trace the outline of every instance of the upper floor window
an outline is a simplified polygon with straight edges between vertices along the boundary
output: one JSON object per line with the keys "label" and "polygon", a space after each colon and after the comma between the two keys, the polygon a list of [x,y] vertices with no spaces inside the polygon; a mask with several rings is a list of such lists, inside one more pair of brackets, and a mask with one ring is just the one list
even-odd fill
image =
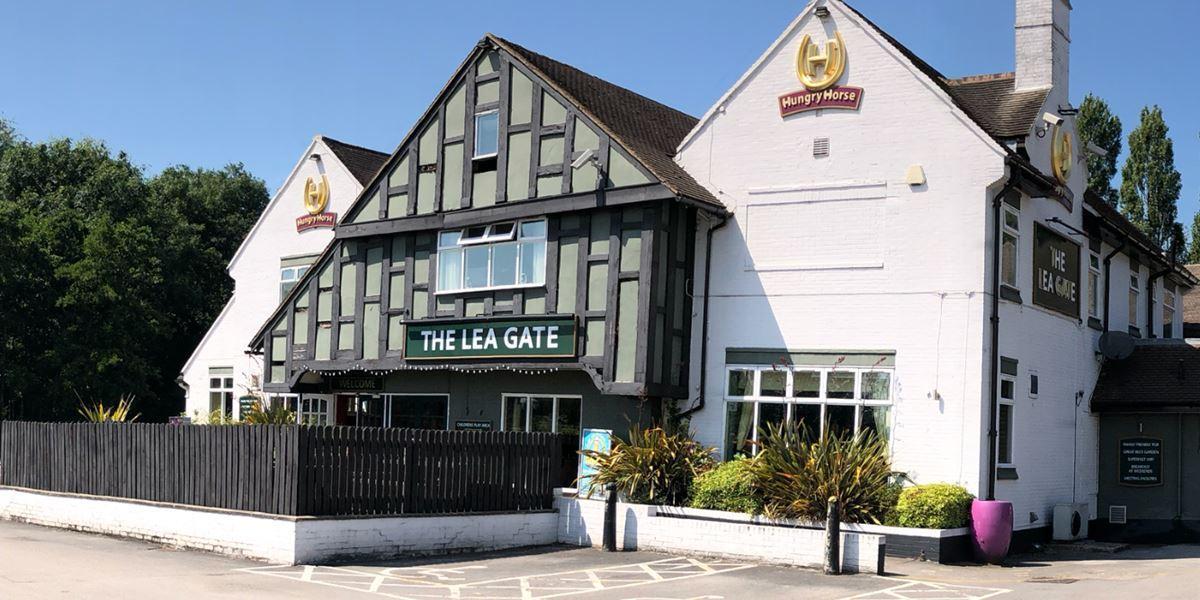
{"label": "upper floor window", "polygon": [[1098,318],[1100,309],[1099,300],[1100,291],[1099,286],[1101,270],[1100,269],[1100,258],[1098,254],[1093,253],[1089,255],[1088,286],[1088,316]]}
{"label": "upper floor window", "polygon": [[542,220],[500,223],[441,232],[438,239],[437,264],[438,293],[534,286],[543,285],[545,281],[547,222]]}
{"label": "upper floor window", "polygon": [[1139,286],[1139,275],[1136,273],[1130,275],[1130,282],[1128,308],[1128,324],[1130,328],[1134,328],[1138,327],[1138,302],[1140,293]]}
{"label": "upper floor window", "polygon": [[1166,289],[1164,293],[1162,317],[1162,338],[1173,338],[1173,326],[1175,311],[1176,294],[1172,290]]}
{"label": "upper floor window", "polygon": [[499,112],[494,110],[475,115],[475,123],[474,158],[483,158],[495,156],[498,152],[498,132]]}
{"label": "upper floor window", "polygon": [[289,266],[281,268],[280,275],[280,299],[284,298],[307,273],[309,266]]}
{"label": "upper floor window", "polygon": [[1003,226],[1001,248],[1001,284],[1016,288],[1018,280],[1019,240],[1019,212],[1006,205],[1003,212]]}

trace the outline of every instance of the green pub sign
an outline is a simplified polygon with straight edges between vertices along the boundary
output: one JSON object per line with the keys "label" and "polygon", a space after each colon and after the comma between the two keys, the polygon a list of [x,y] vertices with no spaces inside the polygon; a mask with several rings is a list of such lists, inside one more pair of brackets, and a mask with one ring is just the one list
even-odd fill
{"label": "green pub sign", "polygon": [[1034,304],[1078,319],[1080,315],[1080,249],[1079,245],[1040,223],[1035,223],[1033,268],[1034,284],[1032,298]]}
{"label": "green pub sign", "polygon": [[573,316],[533,319],[479,320],[421,324],[411,323],[407,325],[404,352],[406,360],[521,358],[574,358],[576,354],[577,326]]}

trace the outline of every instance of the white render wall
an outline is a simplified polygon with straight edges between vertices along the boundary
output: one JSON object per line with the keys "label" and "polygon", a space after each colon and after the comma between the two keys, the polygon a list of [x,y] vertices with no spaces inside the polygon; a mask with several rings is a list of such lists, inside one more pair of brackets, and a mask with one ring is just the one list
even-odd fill
{"label": "white render wall", "polygon": [[[987,308],[985,231],[992,193],[1004,175],[1002,151],[897,51],[836,3],[830,3],[830,25],[805,14],[716,106],[681,149],[677,160],[729,207],[735,218],[714,236],[705,409],[692,418],[703,443],[723,446],[725,349],[733,348],[892,350],[896,353],[893,448],[896,465],[918,481],[956,481],[978,490],[980,466]],[[828,110],[780,118],[776,97],[803,88],[796,77],[794,59],[803,33],[825,41],[835,27],[843,35],[849,55],[843,84],[865,88],[859,111]],[[764,211],[770,221],[794,227],[792,237],[773,244],[756,240],[755,211]],[[929,183],[912,188],[903,181],[907,167],[921,164]],[[831,156],[814,159],[811,146],[815,137],[829,137]],[[697,301],[692,356],[699,356],[701,302]],[[795,206],[792,216],[770,206]],[[692,369],[694,390],[699,391],[698,369]],[[703,280],[696,282],[696,296],[703,296]],[[703,249],[696,270],[703,273]]]}
{"label": "white render wall", "polygon": [[[794,566],[820,568],[824,560],[824,530],[814,529],[692,519],[660,515],[656,506],[617,503],[617,547],[621,550],[650,550],[730,557]],[[558,542],[571,545],[600,547],[603,536],[604,502],[600,500],[558,496],[554,505],[559,512]],[[843,531],[840,536],[842,569],[846,571],[882,574],[885,535]]]}
{"label": "white render wall", "polygon": [[[245,355],[251,337],[263,324],[280,302],[280,262],[282,258],[319,254],[333,238],[333,230],[329,228],[312,229],[302,232],[296,232],[295,219],[306,213],[303,202],[304,186],[308,176],[318,180],[323,172],[329,180],[330,192],[328,211],[337,213],[339,220],[363,188],[318,135],[304,151],[293,171],[280,187],[230,263],[228,271],[235,283],[233,295],[183,368],[183,378],[188,387],[185,411],[189,416],[207,415],[209,408],[209,390],[208,371],[210,367],[234,367],[234,411],[238,411],[237,398],[251,391],[252,378],[257,378],[261,389],[262,357]],[[321,155],[321,161],[310,160],[309,156],[315,153]]]}

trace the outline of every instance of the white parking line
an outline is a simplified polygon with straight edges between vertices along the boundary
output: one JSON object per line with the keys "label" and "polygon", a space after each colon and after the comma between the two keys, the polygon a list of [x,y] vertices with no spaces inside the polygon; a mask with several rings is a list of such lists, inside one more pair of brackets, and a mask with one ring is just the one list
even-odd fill
{"label": "white parking line", "polygon": [[[959,585],[913,580],[888,588],[847,597],[841,600],[982,600],[1013,591],[1009,589]],[[895,581],[889,578],[884,579]]]}

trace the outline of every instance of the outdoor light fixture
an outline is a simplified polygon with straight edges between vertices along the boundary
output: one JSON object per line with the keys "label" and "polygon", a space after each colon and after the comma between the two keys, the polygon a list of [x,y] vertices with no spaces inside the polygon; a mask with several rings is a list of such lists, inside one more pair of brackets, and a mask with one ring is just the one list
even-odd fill
{"label": "outdoor light fixture", "polygon": [[322,160],[321,155],[318,153],[312,153],[307,159],[319,162]]}
{"label": "outdoor light fixture", "polygon": [[815,8],[815,13],[818,18],[825,19],[830,16],[830,12],[827,6],[819,6]]}
{"label": "outdoor light fixture", "polygon": [[1087,145],[1087,150],[1093,154],[1102,157],[1108,156],[1108,151],[1101,147],[1089,141]]}
{"label": "outdoor light fixture", "polygon": [[1064,120],[1061,116],[1049,112],[1045,112],[1042,116],[1043,121],[1052,126],[1057,126],[1062,124]]}
{"label": "outdoor light fixture", "polygon": [[1079,109],[1072,106],[1069,103],[1065,105],[1059,105],[1058,109],[1058,113],[1065,116],[1074,116],[1079,113]]}
{"label": "outdoor light fixture", "polygon": [[585,151],[571,163],[571,168],[574,170],[578,170],[582,168],[592,161],[597,161],[595,150],[590,148]]}

